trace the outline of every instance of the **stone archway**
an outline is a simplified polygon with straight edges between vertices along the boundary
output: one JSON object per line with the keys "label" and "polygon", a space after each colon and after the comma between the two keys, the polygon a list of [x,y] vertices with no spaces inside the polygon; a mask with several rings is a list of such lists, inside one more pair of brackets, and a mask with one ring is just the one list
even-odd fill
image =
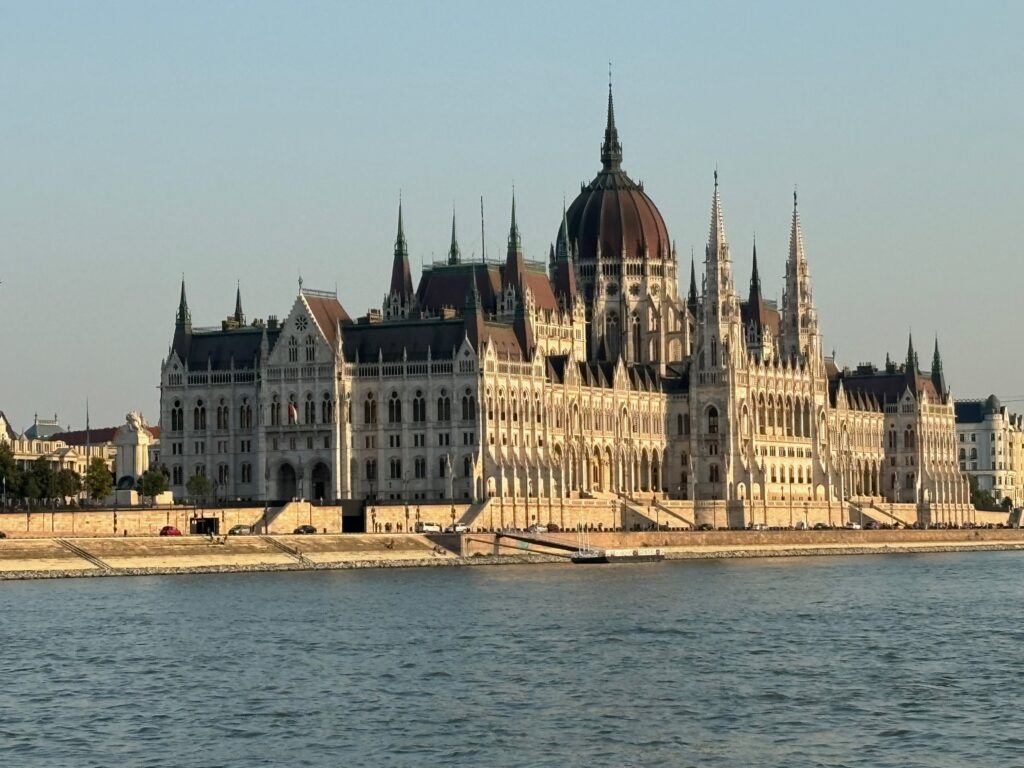
{"label": "stone archway", "polygon": [[297,477],[295,469],[290,463],[285,462],[280,465],[277,472],[277,491],[276,495],[279,500],[291,500],[297,496]]}
{"label": "stone archway", "polygon": [[330,470],[324,462],[318,462],[314,467],[311,474],[312,492],[312,496],[313,500],[322,500],[331,498],[330,487]]}

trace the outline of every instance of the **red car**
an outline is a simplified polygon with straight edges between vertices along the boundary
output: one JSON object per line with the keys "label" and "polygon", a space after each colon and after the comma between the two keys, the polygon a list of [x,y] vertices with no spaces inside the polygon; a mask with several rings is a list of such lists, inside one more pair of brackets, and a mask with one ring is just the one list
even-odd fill
{"label": "red car", "polygon": [[173,526],[168,525],[160,529],[159,534],[161,536],[182,536],[180,530]]}

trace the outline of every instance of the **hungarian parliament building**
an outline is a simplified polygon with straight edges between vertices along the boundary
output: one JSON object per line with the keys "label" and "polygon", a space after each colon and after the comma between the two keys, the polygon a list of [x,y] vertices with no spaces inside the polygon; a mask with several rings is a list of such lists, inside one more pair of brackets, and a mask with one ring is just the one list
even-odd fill
{"label": "hungarian parliament building", "polygon": [[204,474],[222,497],[270,502],[293,499],[484,503],[487,499],[586,499],[726,502],[746,525],[760,506],[794,499],[805,506],[859,499],[863,505],[914,504],[920,509],[965,508],[970,492],[958,465],[954,408],[936,341],[930,370],[922,370],[911,339],[904,362],[842,367],[824,353],[795,196],[781,306],[763,296],[755,245],[745,299],[737,289],[716,171],[702,276],[691,261],[688,293],[681,293],[678,258],[658,206],[625,171],[610,87],[600,169],[561,216],[547,262],[525,259],[513,199],[505,258],[463,259],[453,222],[448,258],[426,267],[414,285],[400,205],[390,282],[380,309],[352,318],[335,293],[300,287],[286,316],[246,321],[239,292],[233,312],[215,328],[194,328],[183,281],[171,346],[161,368],[162,455],[176,497],[186,497],[189,477]]}

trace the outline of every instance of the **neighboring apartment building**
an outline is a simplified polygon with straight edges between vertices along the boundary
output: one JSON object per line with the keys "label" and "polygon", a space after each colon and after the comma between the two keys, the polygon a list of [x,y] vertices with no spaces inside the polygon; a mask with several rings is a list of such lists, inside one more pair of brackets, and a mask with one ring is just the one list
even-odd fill
{"label": "neighboring apartment building", "polygon": [[979,488],[990,492],[998,503],[1009,497],[1016,507],[1024,503],[1024,416],[1011,413],[994,394],[983,400],[962,400],[955,403],[959,463],[962,471],[977,478]]}

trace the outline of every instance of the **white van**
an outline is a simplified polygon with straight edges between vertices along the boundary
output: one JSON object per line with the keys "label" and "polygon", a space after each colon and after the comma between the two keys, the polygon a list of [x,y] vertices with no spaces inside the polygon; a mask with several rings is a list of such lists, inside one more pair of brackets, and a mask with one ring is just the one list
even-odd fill
{"label": "white van", "polygon": [[418,533],[441,533],[442,529],[440,525],[435,523],[425,522],[420,521],[416,523],[415,530]]}

